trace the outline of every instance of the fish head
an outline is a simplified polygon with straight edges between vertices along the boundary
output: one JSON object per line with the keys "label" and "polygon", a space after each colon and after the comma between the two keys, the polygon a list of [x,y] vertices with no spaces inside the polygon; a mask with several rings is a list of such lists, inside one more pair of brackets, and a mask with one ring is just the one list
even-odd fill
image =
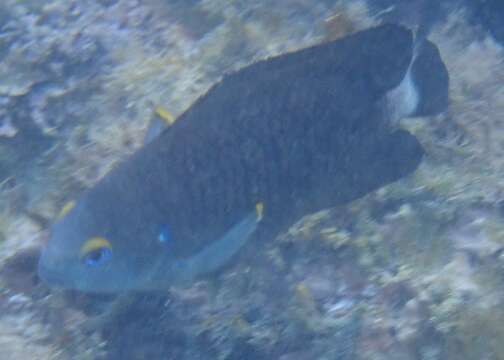
{"label": "fish head", "polygon": [[160,288],[160,270],[164,272],[162,276],[163,285],[168,284],[174,279],[182,279],[184,269],[169,250],[171,232],[164,225],[159,226],[141,211],[120,211],[116,208],[104,205],[91,196],[84,196],[68,213],[53,224],[48,242],[41,254],[38,270],[39,277],[50,286],[87,292],[106,293],[115,293],[136,290],[151,290]]}

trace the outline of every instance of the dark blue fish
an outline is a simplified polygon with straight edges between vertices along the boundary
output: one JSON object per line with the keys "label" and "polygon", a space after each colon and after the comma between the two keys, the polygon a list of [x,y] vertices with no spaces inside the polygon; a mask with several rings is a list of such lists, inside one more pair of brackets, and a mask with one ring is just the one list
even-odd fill
{"label": "dark blue fish", "polygon": [[172,125],[113,170],[94,187],[84,193],[66,215],[54,224],[51,238],[40,259],[39,269],[40,277],[50,284],[87,291],[104,292],[159,289],[174,285],[183,285],[226,264],[248,240],[261,231],[271,234],[287,226],[302,215],[356,199],[415,170],[423,155],[423,149],[414,136],[392,124],[402,116],[435,114],[446,108],[448,101],[448,74],[436,47],[425,39],[417,46],[410,31],[397,25],[383,25],[334,41],[258,62],[225,77],[200,98]]}

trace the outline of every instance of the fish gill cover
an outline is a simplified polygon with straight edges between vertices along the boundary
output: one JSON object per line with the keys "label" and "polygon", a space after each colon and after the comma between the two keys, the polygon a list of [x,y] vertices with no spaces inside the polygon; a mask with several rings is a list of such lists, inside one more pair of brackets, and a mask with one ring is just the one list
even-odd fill
{"label": "fish gill cover", "polygon": [[[502,357],[500,326],[501,196],[502,172],[498,126],[503,104],[500,91],[502,51],[491,37],[467,22],[473,8],[448,8],[444,21],[436,24],[430,37],[438,46],[450,74],[450,111],[439,116],[400,122],[421,141],[428,155],[414,175],[353,202],[307,216],[277,236],[254,239],[217,275],[200,279],[187,288],[176,287],[156,294],[131,295],[125,298],[48,290],[34,275],[43,234],[38,228],[86,188],[91,188],[120,161],[140,147],[154,105],[163,105],[178,117],[223,74],[270,56],[300,49],[377,25],[386,15],[397,21],[389,5],[370,11],[364,2],[300,1],[290,5],[266,1],[254,4],[224,1],[156,2],[117,1],[41,2],[4,2],[3,9],[2,54],[9,84],[2,101],[2,159],[1,244],[0,341],[8,357],[52,359],[138,359],[142,358],[203,359],[315,359],[319,358],[372,359],[390,358],[475,359],[484,356]],[[154,233],[169,247],[177,232],[171,222],[160,222]],[[95,238],[84,248],[90,250],[107,243]],[[268,201],[264,201],[264,222],[268,219]],[[27,144],[40,146],[33,151]]]}

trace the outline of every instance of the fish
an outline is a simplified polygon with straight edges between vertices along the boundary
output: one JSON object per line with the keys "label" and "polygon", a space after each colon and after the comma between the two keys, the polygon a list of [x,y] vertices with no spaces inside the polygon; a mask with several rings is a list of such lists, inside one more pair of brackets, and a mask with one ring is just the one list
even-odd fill
{"label": "fish", "polygon": [[39,277],[50,286],[94,293],[121,293],[133,291],[156,291],[174,286],[188,286],[196,280],[217,272],[232,261],[244,246],[261,246],[262,239],[271,237],[304,215],[354,200],[412,173],[424,157],[424,149],[415,136],[395,125],[391,119],[400,116],[422,116],[438,114],[448,106],[449,77],[437,46],[426,39],[421,47],[415,46],[414,32],[400,25],[384,24],[339,39],[262,60],[224,76],[175,120],[158,113],[169,124],[155,136],[150,133],[147,143],[64,209],[50,229],[51,235],[41,254],[38,266]]}

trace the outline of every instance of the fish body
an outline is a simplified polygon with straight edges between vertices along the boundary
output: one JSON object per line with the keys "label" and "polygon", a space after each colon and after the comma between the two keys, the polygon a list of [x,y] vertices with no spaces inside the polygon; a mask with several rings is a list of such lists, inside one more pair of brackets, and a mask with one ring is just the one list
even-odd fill
{"label": "fish body", "polygon": [[[387,94],[398,88],[413,66],[413,35],[408,29],[394,25],[384,25],[351,35],[343,39],[261,61],[224,77],[199,99],[168,128],[114,169],[92,188],[85,192],[70,211],[53,225],[51,238],[41,257],[38,270],[41,278],[54,285],[86,291],[113,292],[132,290],[155,290],[173,285],[188,284],[196,278],[217,269],[229,261],[245,242],[262,228],[277,231],[304,214],[350,201],[415,171],[423,155],[423,149],[414,136],[403,130],[389,127],[389,118],[392,99]],[[422,114],[437,113],[447,105],[448,75],[436,48],[432,44],[427,61],[437,66],[429,69],[430,82],[440,84],[426,96],[422,93],[424,84],[413,74],[413,83],[418,99],[407,112],[412,116],[420,109]]]}

